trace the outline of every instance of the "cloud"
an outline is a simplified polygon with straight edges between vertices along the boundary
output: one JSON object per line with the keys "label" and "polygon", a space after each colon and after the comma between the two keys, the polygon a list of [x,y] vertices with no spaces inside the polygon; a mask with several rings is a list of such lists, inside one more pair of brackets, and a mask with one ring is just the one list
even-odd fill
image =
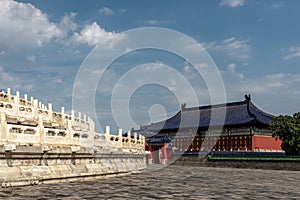
{"label": "cloud", "polygon": [[[300,80],[300,74],[298,73],[290,74],[292,73],[272,73],[260,76],[250,77],[246,76],[242,79],[238,78],[234,70],[234,74],[223,72],[222,75],[226,89],[227,102],[240,100],[246,94],[251,94],[253,100],[255,104],[265,111],[274,114],[292,114],[298,110],[299,110],[299,106],[300,92],[299,88]],[[236,70],[236,66],[229,64],[230,68]]]}
{"label": "cloud", "polygon": [[0,56],[5,55],[6,52],[4,51],[0,51]]}
{"label": "cloud", "polygon": [[33,55],[29,55],[31,56],[27,56],[26,60],[32,63],[36,63],[36,57]]}
{"label": "cloud", "polygon": [[276,9],[283,7],[285,4],[285,2],[278,2],[273,4],[272,3],[271,8]]}
{"label": "cloud", "polygon": [[10,0],[2,0],[0,3],[0,11],[1,15],[0,20],[0,45],[5,48],[14,49],[18,49],[22,47],[38,47],[42,46],[46,43],[53,39],[60,37],[62,33],[57,26],[53,23],[49,21],[47,14],[42,12],[31,4],[27,3],[23,3]]}
{"label": "cloud", "polygon": [[[107,31],[94,22],[85,26],[80,30],[75,20],[77,13],[73,12],[64,15],[58,24],[50,21],[48,15],[29,3],[23,3],[10,0],[2,0],[0,3],[0,11],[1,15],[0,20],[0,45],[3,51],[0,51],[0,55],[2,55],[6,52],[11,50],[16,51],[23,48],[27,49],[41,47],[53,40],[67,47],[85,44],[92,46],[102,44],[108,47],[112,47],[116,42],[121,41],[125,34],[121,34]],[[98,11],[104,14],[113,14],[111,9],[104,7]],[[34,61],[31,56],[31,59],[26,58],[29,60]]]}
{"label": "cloud", "polygon": [[220,5],[221,6],[223,6],[234,7],[232,8],[242,6],[245,4],[245,0],[221,0]]}
{"label": "cloud", "polygon": [[72,12],[68,14],[64,14],[66,15],[61,19],[59,26],[60,30],[66,35],[67,33],[71,31],[72,32],[76,30],[77,29],[77,25],[74,21],[75,18],[77,14],[78,13]]}
{"label": "cloud", "polygon": [[156,25],[160,22],[157,20],[147,20],[143,22],[145,23],[143,24],[150,25]]}
{"label": "cloud", "polygon": [[247,79],[247,84],[243,84],[242,88],[241,86],[242,91],[246,91],[258,93],[267,93],[271,94],[276,95],[280,94],[283,98],[286,97],[291,97],[293,93],[298,92],[299,92],[298,84],[300,83],[300,74],[280,73],[275,73],[277,74],[272,74],[266,75],[257,80],[253,80]]}
{"label": "cloud", "polygon": [[236,67],[237,67],[235,63],[232,63],[228,64],[227,68],[231,75],[233,75],[241,79],[244,79],[244,75],[241,73],[237,73],[236,71]]}
{"label": "cloud", "polygon": [[288,53],[285,57],[284,55],[284,60],[287,60],[295,58],[300,57],[300,47],[290,47],[288,48],[289,54]]}
{"label": "cloud", "polygon": [[114,14],[113,10],[107,7],[103,7],[98,10],[98,11],[100,14],[107,15],[113,15]]}
{"label": "cloud", "polygon": [[126,37],[125,34],[123,34],[112,32],[108,32],[97,24],[97,22],[94,22],[90,25],[88,25],[83,28],[80,32],[81,33],[75,33],[72,37],[72,39],[73,43],[78,44],[87,44],[90,46],[102,45],[107,47],[110,48],[114,46],[114,44],[115,44],[122,40]]}
{"label": "cloud", "polygon": [[0,68],[0,78],[3,84],[3,82],[10,82],[14,81],[14,80],[13,76],[9,73],[5,71],[5,70],[1,65]]}
{"label": "cloud", "polygon": [[230,57],[240,59],[246,59],[250,57],[250,54],[251,48],[249,44],[248,40],[239,40],[234,37],[224,39],[221,43],[214,42],[206,43],[201,43],[201,44],[204,48],[209,50],[209,49],[217,51],[222,51],[229,55]]}

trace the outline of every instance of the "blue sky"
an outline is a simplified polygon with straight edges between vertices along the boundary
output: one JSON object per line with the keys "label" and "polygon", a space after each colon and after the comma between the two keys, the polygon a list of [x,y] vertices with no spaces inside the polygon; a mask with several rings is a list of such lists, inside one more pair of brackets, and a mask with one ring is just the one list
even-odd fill
{"label": "blue sky", "polygon": [[[176,0],[154,1],[121,0],[107,1],[92,0],[88,1],[78,0],[73,2],[62,0],[24,1],[1,0],[0,5],[0,87],[5,88],[9,87],[35,97],[44,102],[53,102],[55,110],[64,105],[68,111],[72,107],[72,91],[76,75],[82,63],[96,45],[104,46],[109,44],[102,42],[111,37],[113,44],[123,40],[122,32],[130,29],[150,26],[168,28],[185,34],[200,43],[207,51],[220,71],[223,79],[226,93],[226,102],[243,100],[244,94],[251,94],[255,104],[265,111],[275,115],[282,114],[292,114],[299,111],[300,103],[300,65],[300,28],[299,24],[300,14],[300,2],[295,0],[285,1],[242,0],[182,1]],[[193,78],[188,64],[184,60],[166,52],[145,50],[123,56],[114,62],[107,73],[109,78],[104,80],[102,85],[98,85],[96,97],[96,110],[100,125],[109,124],[117,126],[109,112],[111,95],[104,93],[113,89],[111,79],[118,80],[131,66],[151,62],[156,70],[158,65],[170,65],[183,73],[193,86],[204,92],[197,94],[201,105],[210,104],[202,77]],[[136,124],[146,124],[172,115],[178,111],[181,103],[168,89],[157,85],[147,85],[141,88],[137,88],[130,101],[131,116]],[[187,100],[187,106],[197,106]]]}

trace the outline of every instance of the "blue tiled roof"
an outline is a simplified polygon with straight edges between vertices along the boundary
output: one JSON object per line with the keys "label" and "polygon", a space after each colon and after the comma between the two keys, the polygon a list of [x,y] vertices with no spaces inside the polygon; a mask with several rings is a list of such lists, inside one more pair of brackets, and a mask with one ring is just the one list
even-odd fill
{"label": "blue tiled roof", "polygon": [[189,108],[184,108],[180,111],[174,116],[166,120],[156,123],[152,124],[147,127],[146,131],[152,131],[166,129],[172,129],[185,128],[198,127],[221,126],[239,125],[254,122],[266,125],[270,122],[274,120],[274,116],[271,115],[264,112],[259,109],[249,100],[224,104],[197,107]]}

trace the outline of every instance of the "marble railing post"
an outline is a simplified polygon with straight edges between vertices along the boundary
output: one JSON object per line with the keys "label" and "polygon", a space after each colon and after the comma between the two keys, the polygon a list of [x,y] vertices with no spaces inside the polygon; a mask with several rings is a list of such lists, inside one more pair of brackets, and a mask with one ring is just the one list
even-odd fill
{"label": "marble railing post", "polygon": [[89,123],[88,138],[88,144],[91,148],[94,144],[95,130],[95,124],[94,122],[90,117],[88,121]]}
{"label": "marble railing post", "polygon": [[68,143],[72,145],[73,141],[73,134],[72,123],[72,119],[67,119],[67,133],[68,135],[67,136],[69,140]]}
{"label": "marble railing post", "polygon": [[79,123],[81,123],[81,112],[78,112],[78,115]]}
{"label": "marble railing post", "polygon": [[139,136],[138,142],[139,141],[138,149],[141,150],[142,148],[141,149],[142,145],[142,135],[141,134],[137,135]]}
{"label": "marble railing post", "polygon": [[19,116],[19,103],[20,95],[19,91],[16,91],[16,96],[14,96],[14,100],[15,108],[14,106],[15,110],[15,115],[18,116]]}
{"label": "marble railing post", "polygon": [[110,126],[106,126],[105,137],[107,142],[107,146],[110,142]]}
{"label": "marble railing post", "polygon": [[48,115],[51,122],[53,119],[53,110],[52,105],[50,102],[48,105]]}
{"label": "marble railing post", "polygon": [[131,146],[131,130],[128,130],[127,136],[128,140],[128,147],[130,150]]}
{"label": "marble railing post", "polygon": [[73,110],[71,110],[71,119],[72,125],[74,123],[75,119],[75,111]]}
{"label": "marble railing post", "polygon": [[9,88],[7,88],[8,103],[9,102],[11,102],[11,89]]}
{"label": "marble railing post", "polygon": [[38,114],[38,101],[39,100],[35,99],[33,101],[33,108],[34,118],[37,118]]}
{"label": "marble railing post", "polygon": [[42,117],[38,117],[38,122],[39,136],[39,142],[41,146],[43,146],[45,141],[45,135],[43,123],[43,119]]}
{"label": "marble railing post", "polygon": [[118,142],[121,147],[123,146],[122,143],[122,129],[119,128],[118,131]]}
{"label": "marble railing post", "polygon": [[65,123],[65,108],[63,107],[61,107],[61,122],[64,123]]}
{"label": "marble railing post", "polygon": [[134,132],[134,142],[135,140],[134,144],[136,145],[134,145],[136,148],[137,140],[137,134],[138,133]]}
{"label": "marble railing post", "polygon": [[6,116],[5,112],[1,112],[0,115],[1,130],[0,141],[2,141],[2,143],[7,141],[7,137],[8,135],[7,130],[8,132],[7,127]]}
{"label": "marble railing post", "polygon": [[25,105],[27,106],[27,97],[28,99],[27,95],[28,94],[24,94]]}

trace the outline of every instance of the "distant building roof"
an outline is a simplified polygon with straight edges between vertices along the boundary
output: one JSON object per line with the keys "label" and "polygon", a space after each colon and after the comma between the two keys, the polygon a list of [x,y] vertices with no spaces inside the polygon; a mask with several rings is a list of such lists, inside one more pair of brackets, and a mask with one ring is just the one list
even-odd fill
{"label": "distant building roof", "polygon": [[[214,105],[204,106],[199,107],[185,108],[185,105],[183,105],[180,111],[175,115],[169,119],[154,123],[148,126],[144,132],[150,131],[154,131],[166,129],[174,129],[183,128],[200,127],[205,128],[211,126],[230,126],[246,124],[253,123],[257,123],[265,125],[274,120],[274,116],[266,113],[261,110],[254,105],[251,101],[250,94],[249,96],[245,95],[245,100],[243,101]],[[214,117],[211,119],[212,112]]]}
{"label": "distant building roof", "polygon": [[152,138],[146,142],[149,143],[170,143],[171,141],[172,140],[168,138],[164,136],[164,137],[157,136],[153,138]]}

